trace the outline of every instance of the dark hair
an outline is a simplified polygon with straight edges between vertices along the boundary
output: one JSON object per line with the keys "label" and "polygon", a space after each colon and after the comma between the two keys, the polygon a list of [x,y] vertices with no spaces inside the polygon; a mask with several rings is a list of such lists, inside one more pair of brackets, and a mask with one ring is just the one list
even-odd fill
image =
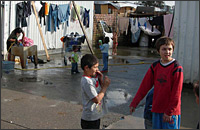
{"label": "dark hair", "polygon": [[24,31],[19,27],[18,27],[13,30],[15,34],[18,33],[22,33]]}
{"label": "dark hair", "polygon": [[94,65],[98,63],[98,58],[95,56],[91,54],[85,54],[81,59],[81,67],[83,71],[84,69],[84,67],[88,65],[89,69],[90,68]]}
{"label": "dark hair", "polygon": [[73,51],[79,47],[76,45],[73,46]]}
{"label": "dark hair", "polygon": [[109,37],[105,37],[104,40],[105,43],[108,43],[109,41]]}
{"label": "dark hair", "polygon": [[171,38],[164,36],[162,37],[161,37],[158,39],[157,40],[155,46],[156,44],[156,48],[159,53],[160,47],[160,46],[164,45],[167,44],[165,45],[170,45],[171,44],[173,48],[174,51],[174,47],[175,45],[174,40],[171,39]]}
{"label": "dark hair", "polygon": [[194,83],[193,87],[194,85],[193,89],[194,93],[199,97],[199,81],[198,81],[195,83]]}

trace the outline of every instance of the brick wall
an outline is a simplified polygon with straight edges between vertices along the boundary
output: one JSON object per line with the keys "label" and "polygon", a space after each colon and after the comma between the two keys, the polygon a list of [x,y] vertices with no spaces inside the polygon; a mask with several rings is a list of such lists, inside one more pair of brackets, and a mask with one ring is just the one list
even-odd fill
{"label": "brick wall", "polygon": [[[97,28],[97,22],[99,22],[101,20],[105,21],[110,27],[112,27],[113,32],[114,30],[118,30],[118,18],[119,18],[121,14],[118,14],[117,10],[112,10],[114,11],[113,14],[94,14],[93,27],[93,45],[97,45],[99,43],[97,43],[99,39],[104,34],[100,34],[101,30],[101,26],[98,26]],[[129,44],[131,43],[131,35],[129,31],[127,35],[123,34],[118,34],[118,45],[123,46],[123,45],[128,46],[133,44]],[[98,25],[100,25],[99,23]]]}
{"label": "brick wall", "polygon": [[97,26],[97,22],[99,22],[101,20],[105,21],[107,24],[108,25],[111,27],[113,28],[111,29],[115,29],[117,25],[117,17],[118,15],[116,11],[114,11],[113,14],[94,14],[93,27],[93,45],[96,45],[97,43],[97,39],[98,41],[99,35],[98,35],[101,31],[99,30],[101,30],[98,25],[100,25],[99,23]]}

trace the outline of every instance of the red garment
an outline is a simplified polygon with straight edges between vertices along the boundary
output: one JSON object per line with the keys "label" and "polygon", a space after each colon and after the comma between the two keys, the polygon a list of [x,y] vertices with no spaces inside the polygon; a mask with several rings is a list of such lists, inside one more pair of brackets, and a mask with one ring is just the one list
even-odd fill
{"label": "red garment", "polygon": [[135,96],[130,105],[130,107],[132,107],[136,108],[140,101],[144,98],[147,93],[152,87],[154,84],[154,91],[152,108],[152,112],[159,113],[164,113],[171,116],[172,115],[180,115],[181,113],[181,108],[180,110],[181,104],[181,94],[183,82],[183,69],[176,60],[170,64],[166,66],[164,66],[160,63],[160,59],[159,61],[154,62],[148,70]]}
{"label": "red garment", "polygon": [[[23,46],[27,47],[32,46],[34,45],[34,41],[31,39],[27,37],[24,37],[24,42]],[[22,39],[21,39],[18,41],[22,42]]]}
{"label": "red garment", "polygon": [[113,45],[118,45],[118,42],[113,42]]}

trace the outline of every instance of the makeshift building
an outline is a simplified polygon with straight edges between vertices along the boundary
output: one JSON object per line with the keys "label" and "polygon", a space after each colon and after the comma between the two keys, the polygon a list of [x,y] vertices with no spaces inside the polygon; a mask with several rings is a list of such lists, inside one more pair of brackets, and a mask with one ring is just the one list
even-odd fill
{"label": "makeshift building", "polygon": [[183,66],[184,76],[184,82],[187,83],[191,82],[192,83],[199,79],[199,1],[175,1],[175,8],[174,27],[174,36],[173,38],[175,42],[175,50],[173,55],[175,59],[177,59],[182,66]]}

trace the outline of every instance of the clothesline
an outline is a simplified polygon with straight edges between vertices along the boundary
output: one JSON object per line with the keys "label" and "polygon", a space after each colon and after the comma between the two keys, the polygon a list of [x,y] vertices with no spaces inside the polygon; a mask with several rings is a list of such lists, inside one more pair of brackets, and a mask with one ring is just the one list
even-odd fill
{"label": "clothesline", "polygon": [[[51,25],[53,20],[54,28],[54,30],[55,32],[57,27],[59,30],[59,24],[66,22],[67,26],[69,26],[69,20],[71,20],[73,22],[77,20],[77,15],[74,10],[74,6],[73,8],[71,2],[68,3],[70,4],[53,4],[49,2],[35,1],[35,7],[40,19],[40,25],[41,23],[41,19],[44,18],[44,25],[46,25],[45,18],[47,15],[48,17],[48,30],[46,31],[51,31],[52,26]],[[20,2],[15,5],[17,5],[16,18],[16,26],[19,27],[21,22],[21,27],[27,27],[26,17],[29,17],[31,14],[32,13],[30,1],[28,2]],[[89,17],[90,9],[87,10],[85,7],[77,5],[78,9],[78,13],[82,16],[83,25],[88,28],[89,28]]]}
{"label": "clothesline", "polygon": [[[118,23],[120,33],[126,32],[126,36],[128,32],[128,27],[130,23],[131,27],[131,30],[133,37],[137,34],[137,38],[139,37],[139,32],[140,28],[145,33],[148,35],[154,36],[162,34],[159,32],[164,30],[165,36],[172,37],[173,37],[173,25],[172,27],[173,21],[173,15],[175,14],[167,14],[165,15],[158,16],[152,17],[135,17],[137,18],[129,17],[119,17],[118,21],[119,25]],[[160,31],[155,28],[154,29],[154,25],[158,26],[160,27]],[[136,39],[137,40],[133,40],[134,42],[138,40]]]}

